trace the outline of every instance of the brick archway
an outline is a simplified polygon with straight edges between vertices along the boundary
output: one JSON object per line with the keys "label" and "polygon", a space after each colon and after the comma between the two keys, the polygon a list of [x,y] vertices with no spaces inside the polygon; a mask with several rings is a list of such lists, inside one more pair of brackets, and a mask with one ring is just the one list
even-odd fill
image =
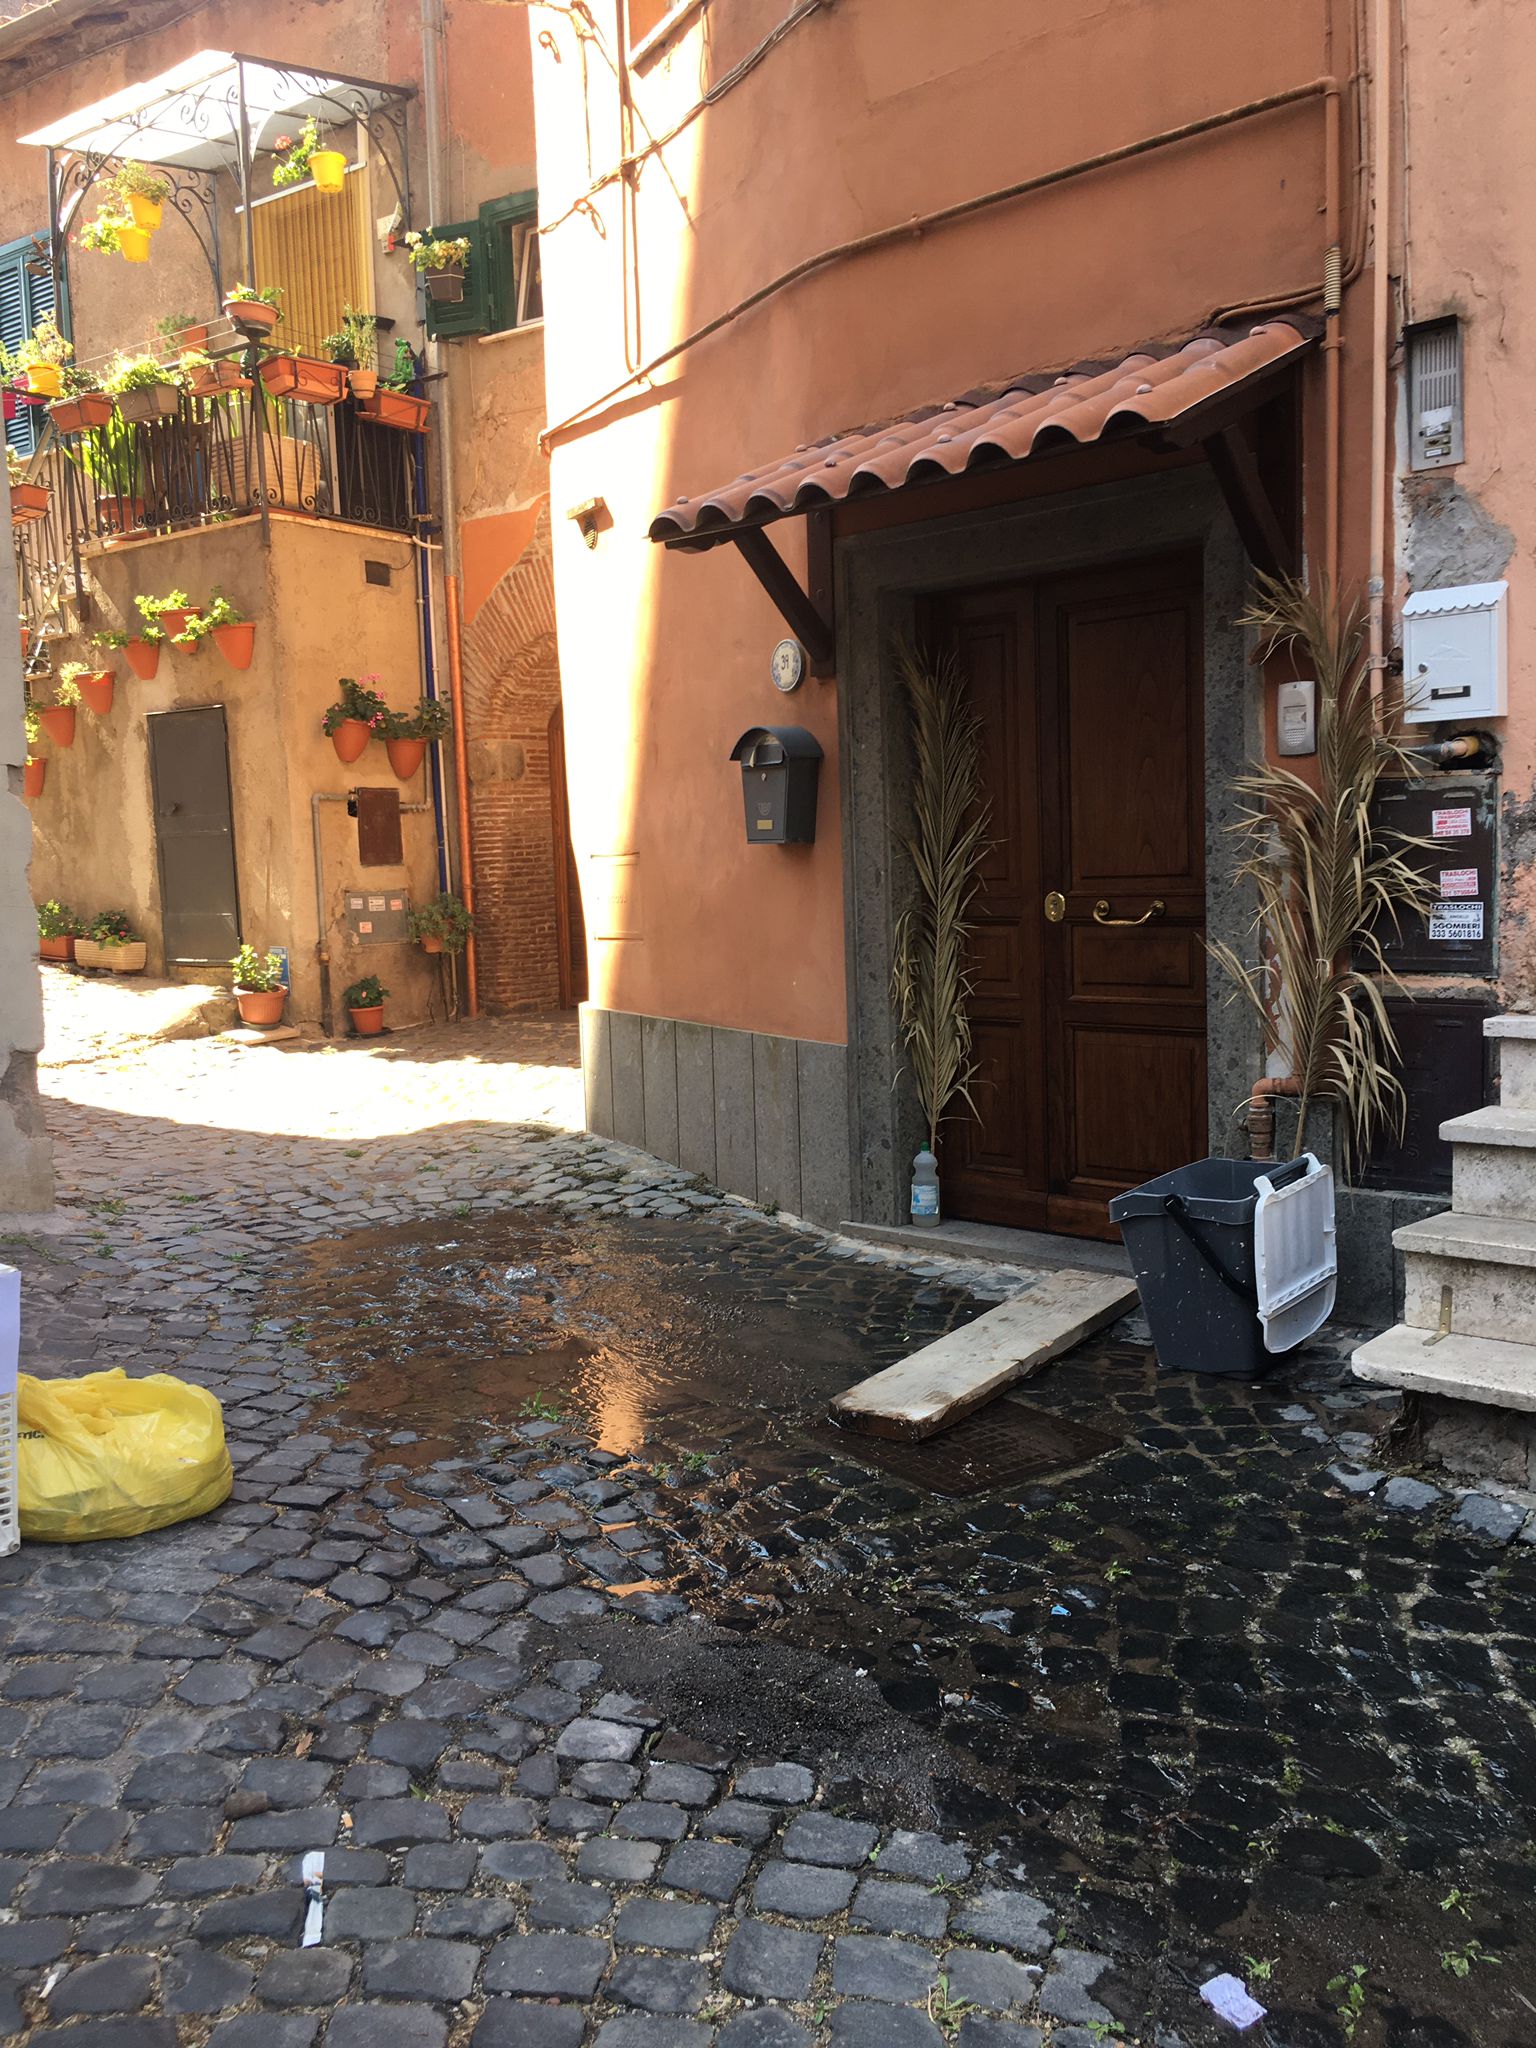
{"label": "brick archway", "polygon": [[549,739],[550,719],[561,703],[548,507],[544,506],[524,554],[504,572],[464,632],[464,690],[471,821],[474,840],[480,994],[490,1010],[558,1006],[562,984]]}

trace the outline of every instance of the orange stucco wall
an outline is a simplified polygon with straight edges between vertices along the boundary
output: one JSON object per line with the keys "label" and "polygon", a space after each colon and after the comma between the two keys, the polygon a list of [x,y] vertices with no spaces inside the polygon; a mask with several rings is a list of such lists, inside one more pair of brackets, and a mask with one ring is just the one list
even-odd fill
{"label": "orange stucco wall", "polygon": [[[1125,0],[1086,10],[1029,0],[976,0],[958,15],[923,0],[849,0],[809,16],[713,107],[689,120],[700,96],[783,18],[779,0],[702,8],[626,76],[635,111],[626,130],[614,0],[599,0],[596,44],[566,17],[539,16],[534,53],[547,288],[554,537],[577,850],[588,884],[594,1000],[615,1008],[837,1042],[846,1034],[835,683],[809,681],[787,705],[769,685],[768,653],[784,627],[733,548],[698,556],[665,553],[646,539],[648,520],[673,496],[709,488],[812,439],[1028,368],[1043,368],[1198,329],[1218,309],[1316,284],[1323,271],[1324,128],[1318,100],[1280,110],[818,272],[605,402],[630,371],[808,255],[871,231],[1314,78],[1328,68],[1326,1]],[[746,847],[731,745],[746,726],[792,720],[810,726],[826,749],[817,844],[783,851]],[[1345,311],[1362,347],[1346,357],[1345,568],[1363,572],[1368,373],[1358,284]],[[683,127],[638,165],[631,204],[610,173],[621,152]],[[1308,373],[1309,519],[1320,472],[1319,373]],[[566,512],[596,497],[612,520],[589,550]],[[773,529],[790,562],[803,562],[800,521]],[[1340,53],[1353,34],[1338,0]]]}

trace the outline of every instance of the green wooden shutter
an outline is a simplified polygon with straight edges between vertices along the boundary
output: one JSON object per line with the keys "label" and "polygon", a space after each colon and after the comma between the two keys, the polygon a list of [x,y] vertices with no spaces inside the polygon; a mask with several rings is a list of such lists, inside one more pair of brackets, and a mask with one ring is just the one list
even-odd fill
{"label": "green wooden shutter", "polygon": [[[0,341],[12,352],[25,340],[43,314],[55,310],[52,275],[45,258],[39,258],[39,248],[46,249],[46,236],[24,236],[0,247]],[[6,424],[6,441],[20,453],[31,455],[47,418],[40,408],[20,404],[15,418]]]}
{"label": "green wooden shutter", "polygon": [[427,296],[425,310],[426,332],[434,339],[485,333],[490,325],[490,266],[480,221],[474,220],[433,226],[429,232],[432,239],[451,240],[464,237],[470,241],[470,253],[465,275],[463,300],[456,303],[438,303]]}
{"label": "green wooden shutter", "polygon": [[482,241],[486,249],[490,299],[490,331],[497,332],[513,327],[517,320],[518,284],[512,230],[515,226],[533,221],[537,214],[537,195],[535,191],[526,191],[482,204],[479,214]]}

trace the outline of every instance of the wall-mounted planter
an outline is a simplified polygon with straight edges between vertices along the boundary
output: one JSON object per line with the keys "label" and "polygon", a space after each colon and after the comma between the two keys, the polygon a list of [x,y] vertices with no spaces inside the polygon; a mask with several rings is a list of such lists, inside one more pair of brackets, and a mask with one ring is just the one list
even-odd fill
{"label": "wall-mounted planter", "polygon": [[383,1030],[383,1006],[379,1005],[369,1008],[350,1008],[349,1013],[354,1030],[358,1036],[378,1035]]}
{"label": "wall-mounted planter", "polygon": [[199,607],[166,608],[158,613],[156,621],[167,637],[178,641],[185,632],[189,620],[201,617]]}
{"label": "wall-mounted planter", "polygon": [[77,679],[83,700],[90,711],[95,715],[101,717],[107,716],[112,710],[114,691],[114,676],[112,671],[99,671],[81,675]]}
{"label": "wall-mounted planter", "polygon": [[418,944],[423,952],[429,954],[441,954],[444,950],[444,943],[441,937],[424,933],[418,940]]}
{"label": "wall-mounted planter", "polygon": [[262,364],[260,374],[265,387],[272,396],[301,402],[326,405],[339,403],[346,392],[346,371],[343,365],[305,356],[281,355],[270,358]]}
{"label": "wall-mounted planter", "polygon": [[147,960],[147,944],[142,940],[109,945],[81,937],[76,943],[76,961],[79,966],[109,969],[113,973],[128,974],[143,972]]}
{"label": "wall-mounted planter", "polygon": [[39,797],[43,792],[45,783],[47,764],[46,758],[28,759],[24,766],[24,796],[28,798]]}
{"label": "wall-mounted planter", "polygon": [[281,1023],[286,994],[283,988],[269,991],[246,990],[237,987],[235,993],[239,1015],[243,1024],[260,1028],[270,1028]]}
{"label": "wall-mounted planter", "polygon": [[74,744],[76,721],[76,710],[73,704],[42,707],[39,712],[40,722],[43,730],[57,748],[69,749]]}
{"label": "wall-mounted planter", "polygon": [[253,657],[256,626],[254,620],[214,627],[211,636],[216,647],[231,667],[241,671],[250,668]]}
{"label": "wall-mounted planter", "polygon": [[424,282],[428,295],[435,304],[461,303],[464,296],[464,274],[462,268],[455,267],[423,272]]}
{"label": "wall-mounted planter", "polygon": [[39,937],[39,959],[66,963],[75,957],[76,938],[72,933]]}
{"label": "wall-mounted planter", "polygon": [[171,417],[179,411],[180,395],[178,387],[171,383],[156,383],[151,385],[118,393],[116,401],[119,413],[125,421],[140,423]]}
{"label": "wall-mounted planter", "polygon": [[426,754],[429,742],[423,738],[391,738],[386,740],[385,745],[391,768],[399,780],[408,781],[419,771]]}
{"label": "wall-mounted planter", "polygon": [[347,719],[341,722],[330,736],[335,753],[341,762],[349,764],[359,759],[366,749],[373,735],[371,727],[363,720]]}
{"label": "wall-mounted planter", "polygon": [[69,399],[60,399],[49,405],[49,412],[57,433],[71,434],[108,426],[114,414],[114,402],[111,396],[103,392],[88,392]]}
{"label": "wall-mounted planter", "polygon": [[379,386],[370,397],[359,401],[359,410],[362,415],[382,425],[408,432],[425,432],[431,408],[431,400]]}
{"label": "wall-mounted planter", "polygon": [[130,639],[125,645],[123,651],[126,659],[135,676],[144,681],[154,680],[158,670],[162,643],[146,641],[142,639]]}
{"label": "wall-mounted planter", "polygon": [[238,362],[232,359],[224,359],[197,366],[188,371],[188,390],[195,397],[208,398],[235,391],[247,391],[251,389],[251,380],[244,375]]}
{"label": "wall-mounted planter", "polygon": [[11,484],[11,509],[13,522],[18,524],[34,522],[45,517],[51,504],[52,488],[46,483],[21,482]]}

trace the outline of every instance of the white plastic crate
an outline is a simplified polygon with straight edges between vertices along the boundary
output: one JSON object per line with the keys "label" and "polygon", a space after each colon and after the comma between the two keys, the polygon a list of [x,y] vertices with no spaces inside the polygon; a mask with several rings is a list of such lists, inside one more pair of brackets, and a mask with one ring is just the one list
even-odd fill
{"label": "white plastic crate", "polygon": [[1336,1296],[1337,1270],[1334,1187],[1332,1171],[1309,1153],[1307,1173],[1277,1188],[1267,1176],[1257,1177],[1253,1234],[1257,1304],[1266,1349],[1273,1354],[1290,1350],[1318,1330],[1332,1312]]}
{"label": "white plastic crate", "polygon": [[20,1307],[20,1272],[16,1269],[0,1264],[0,1557],[20,1547],[17,1430],[17,1409]]}

